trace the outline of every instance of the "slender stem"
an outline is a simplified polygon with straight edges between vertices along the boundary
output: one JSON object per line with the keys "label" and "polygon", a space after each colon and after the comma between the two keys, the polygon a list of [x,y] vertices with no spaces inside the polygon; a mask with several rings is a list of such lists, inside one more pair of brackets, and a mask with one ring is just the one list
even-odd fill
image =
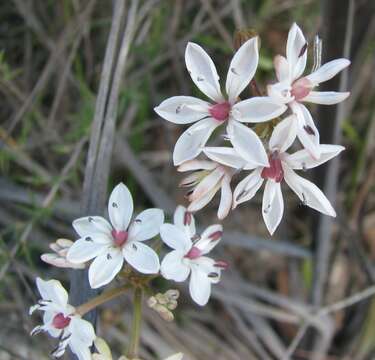
{"label": "slender stem", "polygon": [[127,291],[131,286],[132,285],[127,284],[118,288],[112,289],[103,293],[100,295],[81,305],[76,308],[76,312],[82,316],[96,307],[106,302],[111,300]]}
{"label": "slender stem", "polygon": [[133,304],[134,308],[133,315],[133,320],[131,334],[131,338],[128,353],[128,358],[131,360],[137,358],[138,356],[139,345],[142,315],[142,305],[143,289],[139,288],[136,288],[134,294],[134,299]]}

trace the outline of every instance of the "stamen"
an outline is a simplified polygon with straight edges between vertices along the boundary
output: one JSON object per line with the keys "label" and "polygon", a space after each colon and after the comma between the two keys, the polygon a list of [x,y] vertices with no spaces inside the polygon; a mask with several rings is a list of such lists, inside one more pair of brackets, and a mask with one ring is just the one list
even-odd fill
{"label": "stamen", "polygon": [[226,261],[222,260],[219,260],[215,262],[214,266],[225,270],[226,269],[230,266],[229,265]]}
{"label": "stamen", "polygon": [[314,58],[313,66],[311,72],[315,72],[321,66],[322,52],[322,39],[320,39],[319,35],[316,35],[314,41],[314,46],[313,55],[314,53],[313,60]]}
{"label": "stamen", "polygon": [[[190,225],[192,221],[192,214],[190,212],[186,211],[184,214],[183,224],[186,226],[186,225]],[[194,191],[192,190],[190,191],[185,195],[192,195],[190,194]]]}
{"label": "stamen", "polygon": [[270,167],[264,167],[261,173],[261,177],[265,179],[271,179],[275,181],[276,182],[280,182],[284,179],[284,174],[280,158],[279,159],[279,154],[276,150],[269,155],[269,161]]}
{"label": "stamen", "polygon": [[219,276],[219,274],[214,272],[212,272],[207,275],[209,278],[218,278]]}
{"label": "stamen", "polygon": [[209,235],[209,238],[212,240],[210,241],[215,241],[219,240],[222,236],[222,231],[217,231]]}
{"label": "stamen", "polygon": [[306,42],[301,49],[299,54],[298,56],[299,58],[303,56],[307,49],[308,45],[308,43]]}
{"label": "stamen", "polygon": [[216,104],[210,107],[209,112],[210,114],[214,119],[219,121],[223,121],[227,120],[231,109],[231,104],[228,102],[227,101],[220,103],[216,103]]}
{"label": "stamen", "polygon": [[310,125],[307,125],[303,126],[303,128],[307,133],[308,134],[314,136],[315,136],[315,132],[311,126]]}
{"label": "stamen", "polygon": [[233,74],[238,75],[239,75],[236,70],[235,68],[231,68],[230,70]]}
{"label": "stamen", "polygon": [[114,229],[111,233],[115,244],[116,245],[120,247],[123,246],[126,242],[128,238],[128,232],[126,231],[118,231]]}

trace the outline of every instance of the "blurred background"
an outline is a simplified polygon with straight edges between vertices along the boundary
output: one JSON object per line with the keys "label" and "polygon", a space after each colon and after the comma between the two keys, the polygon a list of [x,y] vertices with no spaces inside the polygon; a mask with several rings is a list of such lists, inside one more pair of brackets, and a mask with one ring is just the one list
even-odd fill
{"label": "blurred background", "polygon": [[[375,300],[368,295],[374,293],[375,261],[375,75],[375,2],[371,0],[177,0],[173,1],[11,0],[0,4],[0,299],[0,359],[47,359],[54,342],[44,334],[30,339],[28,334],[39,320],[28,316],[28,309],[37,299],[34,283],[36,276],[59,279],[69,289],[69,271],[50,267],[39,258],[57,238],[76,239],[70,223],[86,210],[92,215],[102,212],[108,190],[120,181],[126,182],[134,195],[137,211],[150,206],[160,207],[171,213],[177,204],[185,204],[184,190],[177,187],[182,178],[173,166],[171,156],[174,144],[184,128],[165,122],[152,109],[166,98],[176,95],[200,95],[185,69],[183,55],[187,41],[198,42],[212,56],[223,80],[233,51],[233,35],[236,29],[254,29],[261,36],[261,56],[256,78],[262,92],[267,82],[274,81],[273,56],[284,53],[288,29],[295,20],[301,27],[311,45],[317,33],[323,38],[323,61],[345,56],[353,61],[348,71],[326,84],[330,90],[349,89],[352,95],[344,104],[323,109],[311,107],[324,143],[340,143],[347,149],[339,158],[317,172],[302,174],[316,182],[336,205],[338,216],[334,221],[321,217],[301,205],[296,196],[285,191],[286,212],[280,228],[271,239],[261,219],[261,196],[241,206],[224,220],[225,237],[213,257],[228,260],[230,267],[214,290],[210,304],[202,309],[193,304],[185,286],[175,285],[182,293],[173,323],[167,323],[145,306],[141,357],[146,360],[160,359],[176,351],[183,351],[189,359],[209,360],[286,359],[373,359],[375,355]],[[92,125],[100,116],[97,94],[105,76],[101,72],[110,61],[105,57],[110,30],[116,20],[126,37],[129,48],[119,74],[112,71],[111,85],[118,103],[113,122],[109,116],[106,155],[95,167],[92,183],[88,185],[87,157]],[[125,296],[100,309],[97,333],[108,341],[116,358],[127,346],[132,302]],[[201,227],[215,222],[218,200],[217,196],[212,203],[195,216]],[[337,308],[326,307],[355,294],[363,300],[344,303]],[[155,291],[168,288],[166,283],[154,283]],[[102,99],[101,103],[110,113],[110,104]],[[95,205],[89,204],[92,198],[99,199]],[[75,290],[82,288],[75,278]],[[123,12],[112,10],[123,5]],[[118,40],[119,54],[124,49]]]}

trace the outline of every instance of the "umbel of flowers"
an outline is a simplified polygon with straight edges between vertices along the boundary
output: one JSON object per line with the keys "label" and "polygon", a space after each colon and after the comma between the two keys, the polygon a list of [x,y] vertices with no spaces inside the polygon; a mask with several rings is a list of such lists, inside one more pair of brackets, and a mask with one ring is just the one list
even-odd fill
{"label": "umbel of flowers", "polygon": [[[112,360],[112,355],[104,340],[97,337],[91,324],[82,318],[88,311],[132,289],[134,296],[134,312],[128,352],[121,360],[138,360],[142,300],[145,290],[152,291],[150,281],[159,276],[178,283],[188,281],[190,295],[194,302],[202,306],[208,302],[212,286],[220,281],[221,273],[229,265],[224,261],[211,258],[210,253],[220,242],[223,232],[221,224],[211,225],[198,235],[193,214],[207,205],[220,190],[221,196],[217,216],[221,220],[240,204],[250,201],[263,186],[262,216],[269,233],[273,234],[280,223],[284,212],[284,202],[281,188],[284,181],[302,203],[326,215],[335,216],[335,211],[329,201],[318,187],[297,173],[323,164],[339,154],[344,149],[341,145],[320,144],[318,129],[305,103],[331,105],[347,99],[349,92],[320,92],[315,90],[319,84],[330,79],[351,63],[345,59],[337,59],[322,65],[318,64],[310,74],[304,76],[308,52],[307,43],[300,28],[294,23],[288,34],[286,56],[278,55],[274,60],[277,82],[266,85],[267,95],[247,98],[240,98],[255,76],[259,57],[259,42],[257,36],[245,41],[231,60],[226,77],[225,92],[221,90],[216,68],[208,54],[198,44],[188,43],[185,53],[186,67],[194,83],[208,99],[204,100],[189,96],[176,96],[165,100],[154,110],[162,117],[171,122],[184,125],[194,123],[182,133],[173,150],[173,161],[179,172],[192,172],[181,181],[180,186],[191,188],[187,194],[189,207],[177,206],[172,222],[166,222],[162,209],[147,209],[134,216],[133,198],[127,187],[122,182],[113,189],[108,202],[108,219],[100,216],[86,216],[73,221],[73,227],[77,234],[77,240],[59,239],[50,246],[54,253],[42,254],[42,260],[57,267],[76,269],[88,268],[88,280],[92,288],[100,288],[110,284],[114,285],[86,303],[76,307],[69,304],[67,292],[57,280],[36,280],[41,299],[30,310],[30,314],[37,310],[43,311],[43,324],[35,327],[30,334],[45,332],[59,341],[52,353],[54,357],[62,357],[67,347],[81,360]],[[179,294],[178,290],[170,289],[164,294],[157,292],[146,301],[164,320],[172,321]],[[218,127],[224,128],[225,143],[220,146],[208,146],[208,140]],[[267,122],[271,130],[260,138],[254,125]],[[240,176],[240,180],[232,192],[231,180]],[[169,360],[181,360],[183,355],[179,353],[171,356]]]}

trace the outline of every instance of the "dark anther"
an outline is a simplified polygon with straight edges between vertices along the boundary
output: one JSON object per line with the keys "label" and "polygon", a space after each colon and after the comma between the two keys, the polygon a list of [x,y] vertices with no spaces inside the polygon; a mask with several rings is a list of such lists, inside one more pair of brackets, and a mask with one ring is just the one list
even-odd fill
{"label": "dark anther", "polygon": [[117,208],[118,208],[118,207],[117,203],[113,202],[112,205],[112,207]]}
{"label": "dark anther", "polygon": [[93,222],[94,219],[91,217],[89,217],[88,220],[89,222]]}
{"label": "dark anther", "polygon": [[204,81],[204,78],[200,77],[197,77],[197,81],[199,82]]}
{"label": "dark anther", "polygon": [[313,129],[310,125],[306,125],[303,127],[306,132],[310,135],[315,135],[315,131]]}
{"label": "dark anther", "polygon": [[218,273],[212,272],[207,275],[209,278],[216,278],[220,275]]}
{"label": "dark anther", "polygon": [[88,236],[84,238],[86,239],[84,240],[89,241],[93,241],[93,239],[89,236]]}
{"label": "dark anther", "polygon": [[134,244],[132,244],[132,248],[136,251],[138,250],[137,246]]}
{"label": "dark anther", "polygon": [[308,46],[307,42],[306,42],[301,49],[299,54],[298,57],[302,57],[306,51],[307,50],[307,46]]}
{"label": "dark anther", "polygon": [[240,75],[236,72],[235,68],[231,68],[230,71],[236,75]]}
{"label": "dark anther", "polygon": [[107,260],[108,260],[112,259],[112,257],[108,252],[107,256]]}

